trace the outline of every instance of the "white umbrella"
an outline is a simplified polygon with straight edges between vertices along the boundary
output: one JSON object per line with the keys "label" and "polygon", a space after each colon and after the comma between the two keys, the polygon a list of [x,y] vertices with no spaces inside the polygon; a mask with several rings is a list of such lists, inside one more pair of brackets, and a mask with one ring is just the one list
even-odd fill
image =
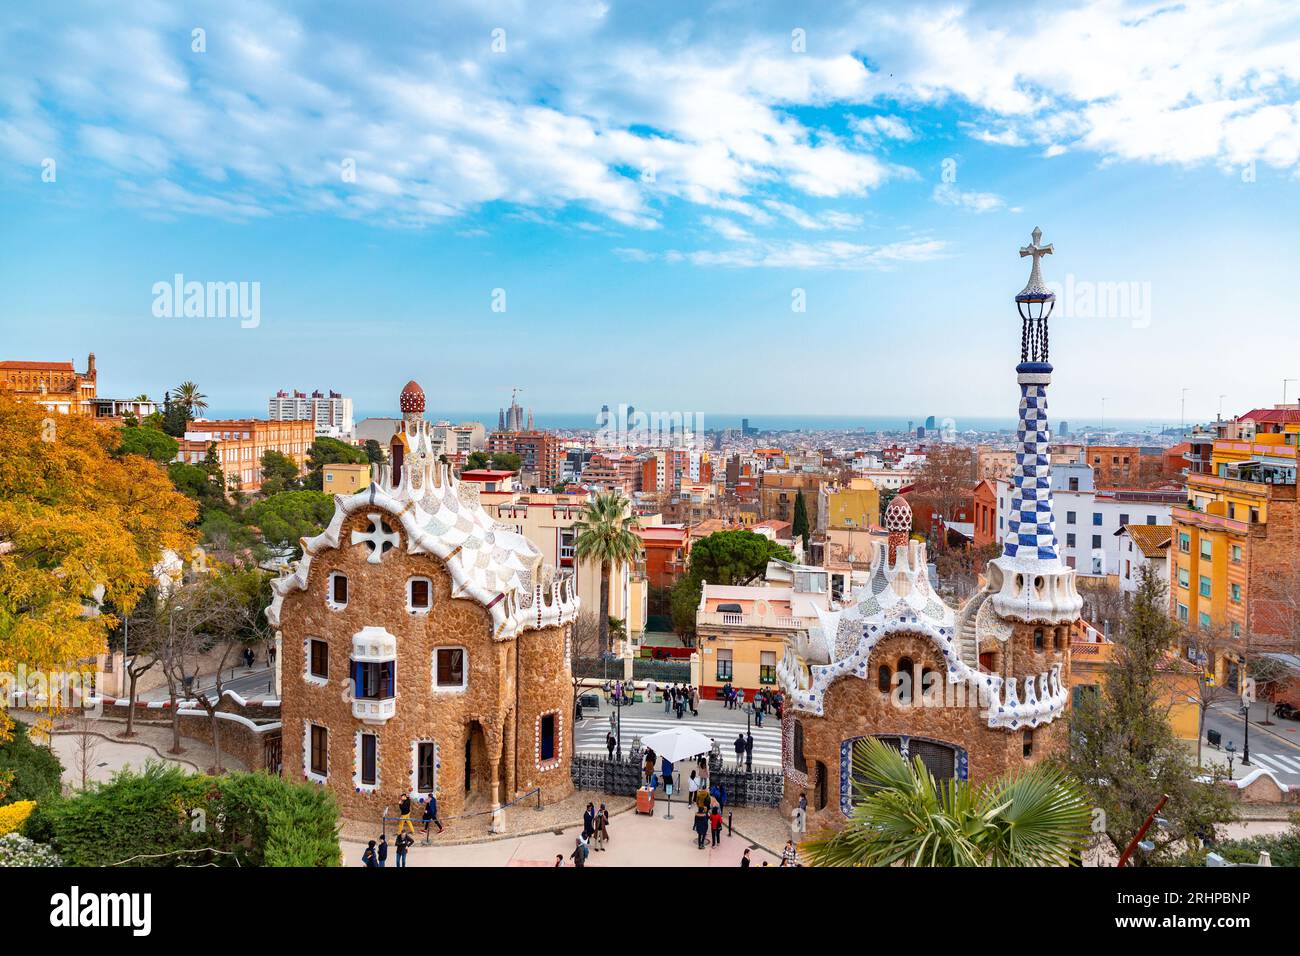
{"label": "white umbrella", "polygon": [[654,733],[642,739],[643,746],[654,749],[660,759],[666,759],[673,763],[701,754],[706,754],[710,751],[711,739],[687,726]]}

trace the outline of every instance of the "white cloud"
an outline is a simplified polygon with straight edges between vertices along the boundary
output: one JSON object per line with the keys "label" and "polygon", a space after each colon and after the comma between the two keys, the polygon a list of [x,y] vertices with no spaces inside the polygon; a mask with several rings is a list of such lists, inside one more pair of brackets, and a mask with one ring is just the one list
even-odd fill
{"label": "white cloud", "polygon": [[981,213],[991,212],[1003,209],[1006,205],[1005,200],[996,193],[960,190],[953,183],[942,183],[935,186],[931,198],[939,204],[959,207],[970,212]]}
{"label": "white cloud", "polygon": [[752,239],[740,245],[719,250],[670,250],[659,256],[642,250],[618,249],[615,254],[628,261],[646,262],[659,258],[668,263],[686,262],[699,266],[739,268],[774,268],[818,270],[888,271],[902,264],[935,260],[947,255],[947,242],[931,239],[915,239],[880,245],[872,245],[836,240],[823,240],[818,242]]}

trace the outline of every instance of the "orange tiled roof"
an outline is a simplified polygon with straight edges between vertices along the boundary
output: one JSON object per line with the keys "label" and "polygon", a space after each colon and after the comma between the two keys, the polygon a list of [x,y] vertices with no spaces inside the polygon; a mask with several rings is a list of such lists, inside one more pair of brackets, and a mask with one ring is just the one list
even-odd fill
{"label": "orange tiled roof", "polygon": [[1163,556],[1164,550],[1169,547],[1171,540],[1171,525],[1167,524],[1148,525],[1144,524],[1128,524],[1122,527],[1133,539],[1145,556],[1149,558],[1158,558]]}

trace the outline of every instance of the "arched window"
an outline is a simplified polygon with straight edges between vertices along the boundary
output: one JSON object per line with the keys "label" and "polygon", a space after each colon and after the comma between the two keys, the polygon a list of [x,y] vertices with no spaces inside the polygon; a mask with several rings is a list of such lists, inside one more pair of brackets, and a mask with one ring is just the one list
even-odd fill
{"label": "arched window", "polygon": [[1036,628],[1034,631],[1034,651],[1043,651],[1045,645],[1044,632],[1042,628]]}
{"label": "arched window", "polygon": [[881,693],[887,694],[890,692],[892,675],[891,670],[888,665],[883,664],[879,666],[878,675],[878,688]]}
{"label": "arched window", "polygon": [[897,663],[897,672],[899,676],[899,702],[903,704],[911,704],[913,697],[914,663],[911,658],[906,656],[899,659]]}
{"label": "arched window", "polygon": [[804,748],[804,729],[800,720],[796,719],[794,723],[794,728],[792,746],[792,759],[795,770],[806,774],[808,769]]}

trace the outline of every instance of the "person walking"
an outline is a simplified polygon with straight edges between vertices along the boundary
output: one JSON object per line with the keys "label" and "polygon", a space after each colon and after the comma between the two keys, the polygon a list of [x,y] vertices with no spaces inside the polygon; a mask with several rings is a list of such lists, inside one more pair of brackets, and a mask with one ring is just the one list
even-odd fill
{"label": "person walking", "polygon": [[701,849],[705,848],[705,841],[708,833],[709,819],[707,812],[701,807],[697,806],[693,822],[693,827],[697,836],[697,848]]}
{"label": "person walking", "polygon": [[717,847],[720,843],[720,838],[723,820],[720,810],[715,807],[710,814],[709,818],[712,835],[712,846]]}
{"label": "person walking", "polygon": [[437,800],[435,795],[431,793],[427,799],[422,816],[423,830],[425,837],[425,843],[429,843],[429,828],[431,823],[437,826],[438,833],[442,833],[445,828],[438,818],[437,813]]}
{"label": "person walking", "polygon": [[696,794],[699,788],[700,783],[697,777],[697,772],[692,769],[688,781],[688,789],[687,796],[690,801],[694,802],[696,799]]}
{"label": "person walking", "polygon": [[376,852],[376,841],[370,840],[362,855],[362,865],[369,868],[374,868],[378,866]]}
{"label": "person walking", "polygon": [[596,812],[593,820],[594,850],[599,851],[604,851],[609,838],[608,831],[608,813],[602,802],[600,809]]}
{"label": "person walking", "polygon": [[589,802],[583,816],[583,823],[582,836],[584,840],[589,841],[594,832],[595,809],[593,803]]}
{"label": "person walking", "polygon": [[751,866],[750,849],[746,848],[743,852],[740,864],[741,868],[747,868]]}
{"label": "person walking", "polygon": [[792,839],[787,841],[786,845],[782,852],[781,863],[780,865],[784,867],[788,866],[792,867],[798,865],[797,858],[797,849]]}
{"label": "person walking", "polygon": [[752,733],[747,732],[745,736],[744,746],[745,750],[745,763],[747,772],[752,772],[754,739]]}
{"label": "person walking", "polygon": [[806,791],[802,791],[800,795],[797,806],[795,810],[795,824],[794,828],[796,832],[802,833],[806,831],[807,807],[807,798]]}
{"label": "person walking", "polygon": [[738,733],[734,746],[737,764],[737,770],[741,769],[744,761],[746,749],[746,743],[744,733]]}
{"label": "person walking", "polygon": [[386,867],[386,861],[388,856],[389,846],[385,836],[382,833],[377,848],[377,856],[378,866],[382,868]]}
{"label": "person walking", "polygon": [[647,681],[646,690],[646,702],[653,702],[657,692],[658,686],[656,681],[652,678]]}
{"label": "person walking", "polygon": [[671,712],[673,699],[673,688],[670,686],[665,686],[663,693],[664,714],[667,714]]}
{"label": "person walking", "polygon": [[575,847],[570,857],[575,867],[584,867],[589,851],[587,844],[581,836],[575,838]]}
{"label": "person walking", "polygon": [[614,752],[617,741],[615,735],[611,732],[607,732],[606,742],[608,759],[613,760]]}
{"label": "person walking", "polygon": [[699,700],[699,692],[698,687],[692,686],[690,690],[689,700],[693,718],[699,716],[698,706]]}
{"label": "person walking", "polygon": [[396,848],[396,864],[397,868],[406,868],[407,864],[407,853],[410,846],[414,844],[414,839],[408,834],[398,834],[395,842]]}

